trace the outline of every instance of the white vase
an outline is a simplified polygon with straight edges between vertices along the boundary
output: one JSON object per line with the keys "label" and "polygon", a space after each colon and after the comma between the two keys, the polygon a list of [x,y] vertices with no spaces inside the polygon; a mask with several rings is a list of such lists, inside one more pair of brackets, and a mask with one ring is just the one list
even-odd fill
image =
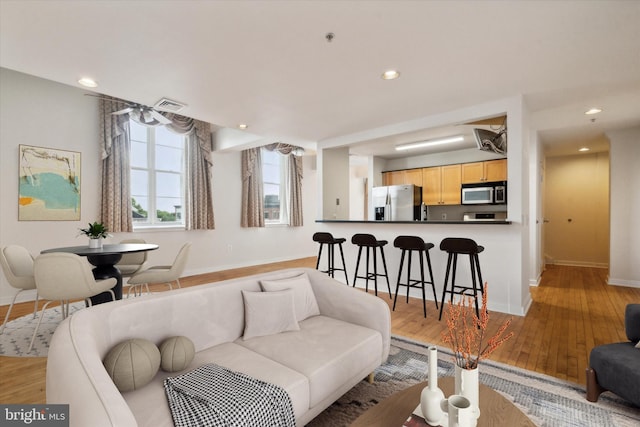
{"label": "white vase", "polygon": [[444,399],[444,394],[441,389],[437,387],[437,347],[431,346],[428,350],[428,386],[423,389],[421,393],[420,404],[420,408],[426,423],[432,426],[440,426],[444,418],[444,413],[441,407],[441,403]]}
{"label": "white vase", "polygon": [[472,407],[469,401],[466,397],[459,395],[452,395],[442,401],[442,410],[447,412],[448,420],[447,427],[472,427],[476,425],[477,421],[473,412]]}
{"label": "white vase", "polygon": [[456,363],[455,368],[455,394],[464,396],[470,401],[476,419],[480,416],[479,401],[479,381],[478,368],[472,369],[466,369],[459,367]]}
{"label": "white vase", "polygon": [[100,238],[97,239],[91,238],[89,240],[89,248],[95,249],[99,249],[102,248],[102,239]]}

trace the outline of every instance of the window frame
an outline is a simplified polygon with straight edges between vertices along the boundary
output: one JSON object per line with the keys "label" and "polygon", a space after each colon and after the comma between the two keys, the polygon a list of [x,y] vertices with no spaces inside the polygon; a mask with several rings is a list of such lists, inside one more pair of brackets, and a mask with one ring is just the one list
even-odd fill
{"label": "window frame", "polygon": [[[136,170],[146,172],[148,178],[147,187],[147,195],[148,201],[146,222],[138,221],[132,218],[133,229],[136,231],[147,229],[186,229],[184,211],[186,196],[186,149],[187,139],[185,135],[178,134],[168,129],[166,130],[183,139],[181,149],[182,155],[180,172],[164,169],[158,169],[156,166],[156,150],[157,146],[176,148],[172,146],[158,143],[157,139],[157,129],[163,126],[146,126],[132,120],[130,125],[141,127],[146,133],[147,141],[141,141],[133,138],[133,132],[130,132],[131,148],[132,151],[134,142],[142,142],[146,144],[146,157],[147,163],[146,167],[134,166],[130,164],[129,168],[131,172]],[[157,178],[157,173],[165,173],[179,175],[180,181],[180,198],[182,207],[179,221],[163,222],[159,219],[157,213],[158,209]],[[133,188],[131,188],[131,199],[134,200]],[[133,177],[132,180],[130,187],[133,187]]]}
{"label": "window frame", "polygon": [[[288,158],[286,156],[276,151],[271,151],[261,146],[262,154],[262,170],[263,192],[263,207],[265,214],[264,222],[265,226],[288,226],[290,223],[286,206],[287,189],[286,182],[287,175],[286,171]],[[278,157],[279,161],[279,176],[280,182],[277,183],[279,192],[279,217],[277,220],[267,219],[266,216],[267,209],[266,202],[266,192],[264,191],[265,185],[276,185],[272,182],[268,182],[265,178],[266,153],[272,154]]]}

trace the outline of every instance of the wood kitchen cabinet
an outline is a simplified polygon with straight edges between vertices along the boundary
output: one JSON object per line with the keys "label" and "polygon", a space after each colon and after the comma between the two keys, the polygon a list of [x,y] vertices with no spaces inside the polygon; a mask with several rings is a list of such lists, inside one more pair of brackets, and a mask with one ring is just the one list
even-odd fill
{"label": "wood kitchen cabinet", "polygon": [[455,164],[453,165],[425,168],[422,169],[422,192],[423,202],[427,205],[454,205],[461,204],[460,190],[461,184],[461,164]]}
{"label": "wood kitchen cabinet", "polygon": [[507,159],[500,159],[498,160],[494,160],[481,162],[467,163],[461,165],[462,183],[476,183],[498,181],[507,181]]}
{"label": "wood kitchen cabinet", "polygon": [[393,171],[389,172],[383,172],[383,186],[395,185],[399,185],[404,184],[404,175],[405,177],[404,171]]}
{"label": "wood kitchen cabinet", "polygon": [[423,182],[422,173],[422,169],[411,169],[409,170],[405,170],[405,176],[404,180],[405,180],[404,184],[412,184],[416,186],[422,186],[422,180]]}
{"label": "wood kitchen cabinet", "polygon": [[383,185],[387,186],[390,185],[403,185],[412,184],[418,186],[422,186],[422,169],[407,169],[409,170],[393,171],[387,172],[383,172]]}

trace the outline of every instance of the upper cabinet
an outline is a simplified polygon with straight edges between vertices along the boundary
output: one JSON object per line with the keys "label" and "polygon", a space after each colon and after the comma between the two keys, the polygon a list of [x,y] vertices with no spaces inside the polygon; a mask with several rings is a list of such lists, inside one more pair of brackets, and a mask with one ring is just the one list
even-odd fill
{"label": "upper cabinet", "polygon": [[412,184],[422,187],[422,194],[423,202],[427,205],[461,205],[461,196],[460,192],[462,184],[501,181],[507,181],[507,159],[502,159],[478,162],[457,164],[383,172],[383,185],[403,185]]}
{"label": "upper cabinet", "polygon": [[383,185],[386,186],[395,185],[399,185],[404,184],[405,175],[405,171],[392,171],[390,172],[383,172]]}
{"label": "upper cabinet", "polygon": [[403,185],[412,184],[418,186],[422,186],[422,169],[408,169],[410,170],[405,170],[386,172],[383,173],[383,185],[387,186],[392,185]]}
{"label": "upper cabinet", "polygon": [[500,159],[496,160],[461,164],[462,168],[461,172],[462,178],[462,183],[474,183],[498,181],[507,181],[507,159]]}
{"label": "upper cabinet", "polygon": [[412,184],[416,186],[422,186],[423,180],[423,170],[421,169],[412,169],[410,170],[406,170],[405,173],[405,180],[404,184]]}
{"label": "upper cabinet", "polygon": [[453,165],[425,168],[422,169],[422,192],[423,202],[427,205],[457,205],[461,203],[460,187],[461,185],[461,164],[455,164]]}

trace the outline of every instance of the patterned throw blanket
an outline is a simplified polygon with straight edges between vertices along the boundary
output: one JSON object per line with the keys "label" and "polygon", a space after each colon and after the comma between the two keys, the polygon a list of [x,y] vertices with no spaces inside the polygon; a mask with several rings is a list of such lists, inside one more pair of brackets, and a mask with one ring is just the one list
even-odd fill
{"label": "patterned throw blanket", "polygon": [[261,381],[239,372],[235,372],[214,364],[207,364],[185,374],[165,379],[164,386],[175,426],[180,427],[202,427],[206,426],[223,427],[254,427],[272,426],[287,427],[296,426],[291,399],[285,390],[278,386]]}

